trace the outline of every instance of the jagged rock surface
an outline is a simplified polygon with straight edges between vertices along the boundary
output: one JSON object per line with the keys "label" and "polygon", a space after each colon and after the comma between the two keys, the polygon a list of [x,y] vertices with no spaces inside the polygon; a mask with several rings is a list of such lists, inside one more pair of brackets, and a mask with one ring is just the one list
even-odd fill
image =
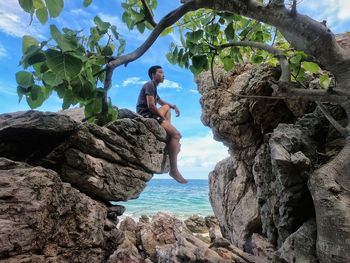
{"label": "jagged rock surface", "polygon": [[[214,73],[217,84],[215,88],[210,73],[203,73],[198,79],[198,87],[201,94],[202,122],[213,129],[214,138],[224,143],[229,149],[230,157],[218,163],[209,176],[210,199],[214,212],[218,219],[223,235],[235,245],[247,252],[278,262],[296,262],[302,258],[312,263],[315,255],[297,257],[289,244],[293,241],[303,242],[298,233],[306,231],[302,224],[314,218],[314,208],[310,193],[307,187],[308,175],[321,164],[330,159],[342,146],[343,142],[317,109],[313,103],[255,98],[243,98],[238,95],[253,95],[268,96],[273,93],[269,82],[278,78],[279,71],[266,65],[258,66],[246,65],[231,72],[226,73],[219,69]],[[336,107],[328,108],[338,120],[344,118],[344,113]],[[273,250],[283,247],[274,257]]]}
{"label": "jagged rock surface", "polygon": [[263,263],[259,258],[247,254],[230,244],[226,239],[220,238],[216,239],[212,245],[207,244],[194,236],[182,221],[166,213],[159,213],[153,217],[151,221],[146,223],[139,221],[137,224],[132,218],[127,218],[121,222],[120,229],[124,231],[126,237],[123,243],[119,246],[117,251],[109,258],[108,263],[135,262],[184,263],[194,262],[220,263],[240,262],[245,263],[250,262]]}
{"label": "jagged rock surface", "polygon": [[[82,110],[73,110],[73,112],[47,113],[32,111],[0,115],[0,262],[8,263],[27,262],[106,262],[111,255],[125,247],[124,231],[117,229],[118,217],[126,210],[121,206],[109,206],[108,201],[127,200],[138,197],[154,173],[166,172],[168,165],[167,155],[165,151],[166,141],[166,131],[154,120],[141,118],[126,111],[127,116],[137,117],[120,119],[106,127],[101,127],[91,124],[81,124]],[[66,115],[73,114],[74,120]]]}
{"label": "jagged rock surface", "polygon": [[0,262],[103,262],[117,247],[123,235],[116,227],[116,222],[107,218],[107,208],[102,204],[79,192],[67,183],[63,183],[56,172],[40,167],[33,167],[25,163],[12,161],[4,158],[0,158],[0,253]]}
{"label": "jagged rock surface", "polygon": [[[99,200],[106,201],[116,201],[127,200],[138,197],[154,173],[161,173],[167,170],[167,156],[165,152],[166,142],[166,131],[159,126],[157,122],[151,119],[120,119],[106,127],[102,127],[92,124],[83,124],[74,120],[63,114],[45,113],[33,111],[26,112],[0,115],[0,156],[19,161],[23,161],[33,165],[38,165],[55,170],[61,177],[63,181],[68,182],[81,191]],[[75,111],[74,116],[79,115]]]}

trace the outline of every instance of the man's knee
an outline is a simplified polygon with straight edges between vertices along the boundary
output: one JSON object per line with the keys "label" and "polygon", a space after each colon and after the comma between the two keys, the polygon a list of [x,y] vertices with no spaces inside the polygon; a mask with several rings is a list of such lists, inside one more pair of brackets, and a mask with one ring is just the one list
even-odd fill
{"label": "man's knee", "polygon": [[160,108],[163,108],[165,112],[169,111],[170,110],[170,106],[166,104],[167,105],[164,105]]}
{"label": "man's knee", "polygon": [[169,111],[170,110],[170,106],[167,104],[163,106],[166,111]]}
{"label": "man's knee", "polygon": [[176,131],[172,136],[172,138],[177,139],[175,140],[180,140],[182,136],[180,133],[181,132]]}

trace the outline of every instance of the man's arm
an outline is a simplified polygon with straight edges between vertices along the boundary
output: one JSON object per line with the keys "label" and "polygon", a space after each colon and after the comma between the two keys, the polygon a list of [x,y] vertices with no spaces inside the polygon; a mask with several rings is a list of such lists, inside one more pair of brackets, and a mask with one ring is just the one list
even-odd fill
{"label": "man's arm", "polygon": [[162,115],[156,106],[156,102],[155,101],[154,96],[150,95],[146,95],[147,105],[151,112],[163,118],[164,120],[165,118],[166,117]]}
{"label": "man's arm", "polygon": [[160,98],[159,98],[157,102],[162,106],[165,105],[169,105],[170,108],[175,110],[176,114],[176,117],[180,116],[180,112],[176,105],[175,104],[171,104],[165,101]]}

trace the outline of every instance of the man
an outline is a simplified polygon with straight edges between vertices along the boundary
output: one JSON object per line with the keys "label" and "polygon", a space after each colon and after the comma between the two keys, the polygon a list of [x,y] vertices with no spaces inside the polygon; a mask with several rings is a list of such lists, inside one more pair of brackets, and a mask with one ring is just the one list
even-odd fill
{"label": "man", "polygon": [[[177,129],[171,124],[171,109],[174,109],[177,117],[181,114],[177,106],[164,101],[158,96],[157,92],[157,88],[158,84],[164,82],[164,73],[162,67],[156,65],[149,68],[148,73],[151,81],[145,83],[140,92],[137,103],[137,113],[147,118],[153,118],[157,120],[166,131],[170,138],[167,146],[168,148],[170,163],[170,170],[169,175],[173,178],[180,183],[187,183],[187,180],[182,176],[177,167],[177,156],[180,150],[180,142],[181,135]],[[161,107],[157,108],[156,103],[160,103]]]}

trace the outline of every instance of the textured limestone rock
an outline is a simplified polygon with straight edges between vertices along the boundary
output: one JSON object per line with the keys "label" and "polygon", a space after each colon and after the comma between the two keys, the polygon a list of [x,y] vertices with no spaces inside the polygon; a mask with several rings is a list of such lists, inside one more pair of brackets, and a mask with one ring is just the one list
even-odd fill
{"label": "textured limestone rock", "polygon": [[196,215],[192,215],[191,217],[187,218],[184,222],[187,228],[193,233],[207,233],[209,230],[206,224],[205,219],[206,218]]}
{"label": "textured limestone rock", "polygon": [[[166,131],[154,120],[141,118],[133,119],[120,119],[106,127],[100,127],[96,125],[78,122],[63,114],[46,113],[33,111],[0,115],[0,156],[20,161],[24,161],[33,165],[40,165],[54,170],[59,173],[63,181],[71,183],[76,188],[94,198],[104,201],[114,201],[127,200],[138,197],[154,173],[161,173],[168,170],[168,158],[165,152],[166,142]],[[81,110],[73,110],[74,119],[81,119]]]}
{"label": "textured limestone rock", "polygon": [[[229,147],[231,157],[220,162],[210,174],[209,178],[210,192],[210,199],[214,212],[218,219],[223,235],[234,244],[248,252],[262,254],[266,258],[270,257],[271,251],[275,246],[280,247],[286,238],[298,228],[311,214],[304,211],[313,211],[306,185],[308,171],[312,165],[314,146],[304,147],[310,141],[305,141],[307,136],[301,136],[300,129],[293,126],[286,126],[285,130],[275,130],[277,126],[283,128],[280,123],[294,124],[297,119],[306,113],[314,110],[314,105],[306,102],[243,98],[238,95],[252,95],[269,96],[273,92],[269,82],[278,78],[278,71],[265,65],[259,67],[246,65],[232,72],[226,73],[219,69],[214,73],[218,85],[214,87],[210,73],[203,73],[198,79],[198,88],[201,94],[202,122],[213,129],[214,138],[222,142]],[[257,246],[258,237],[268,239],[258,243],[267,250],[263,253]],[[291,128],[297,133],[284,136],[284,132]],[[301,200],[305,201],[300,205]]]}
{"label": "textured limestone rock", "polygon": [[123,112],[124,116],[135,117],[135,119],[123,118],[105,127],[80,122],[82,117],[80,109],[73,111],[73,119],[63,113],[57,114],[32,111],[0,115],[0,262],[58,262],[126,262],[149,262],[137,248],[141,244],[140,225],[133,232],[126,229],[117,230],[118,218],[126,209],[122,206],[111,206],[108,201],[127,200],[138,197],[154,173],[160,173],[167,170],[168,162],[165,148],[167,139],[165,130],[154,120],[141,118],[128,111]]}
{"label": "textured limestone rock", "polygon": [[316,241],[316,227],[315,220],[311,219],[303,224],[297,231],[289,236],[284,243],[280,249],[275,253],[274,262],[284,262],[290,263],[297,262],[314,263],[318,262],[316,255],[316,249],[315,245]]}
{"label": "textured limestone rock", "polygon": [[259,229],[260,225],[258,207],[258,203],[255,197],[255,191],[252,184],[250,184],[244,166],[236,167],[234,159],[230,157],[217,164],[217,165],[214,171],[210,173],[209,180],[210,189],[209,198],[213,208],[214,212],[217,217],[225,238],[226,236],[235,245],[242,248],[247,244],[249,235],[253,233],[255,229]]}
{"label": "textured limestone rock", "polygon": [[56,172],[40,167],[33,167],[24,163],[12,161],[4,158],[0,158],[0,253],[0,262],[101,262],[114,251],[122,240],[122,233],[117,230],[115,223],[107,218],[107,208],[102,204],[79,192],[68,184],[61,181]]}

